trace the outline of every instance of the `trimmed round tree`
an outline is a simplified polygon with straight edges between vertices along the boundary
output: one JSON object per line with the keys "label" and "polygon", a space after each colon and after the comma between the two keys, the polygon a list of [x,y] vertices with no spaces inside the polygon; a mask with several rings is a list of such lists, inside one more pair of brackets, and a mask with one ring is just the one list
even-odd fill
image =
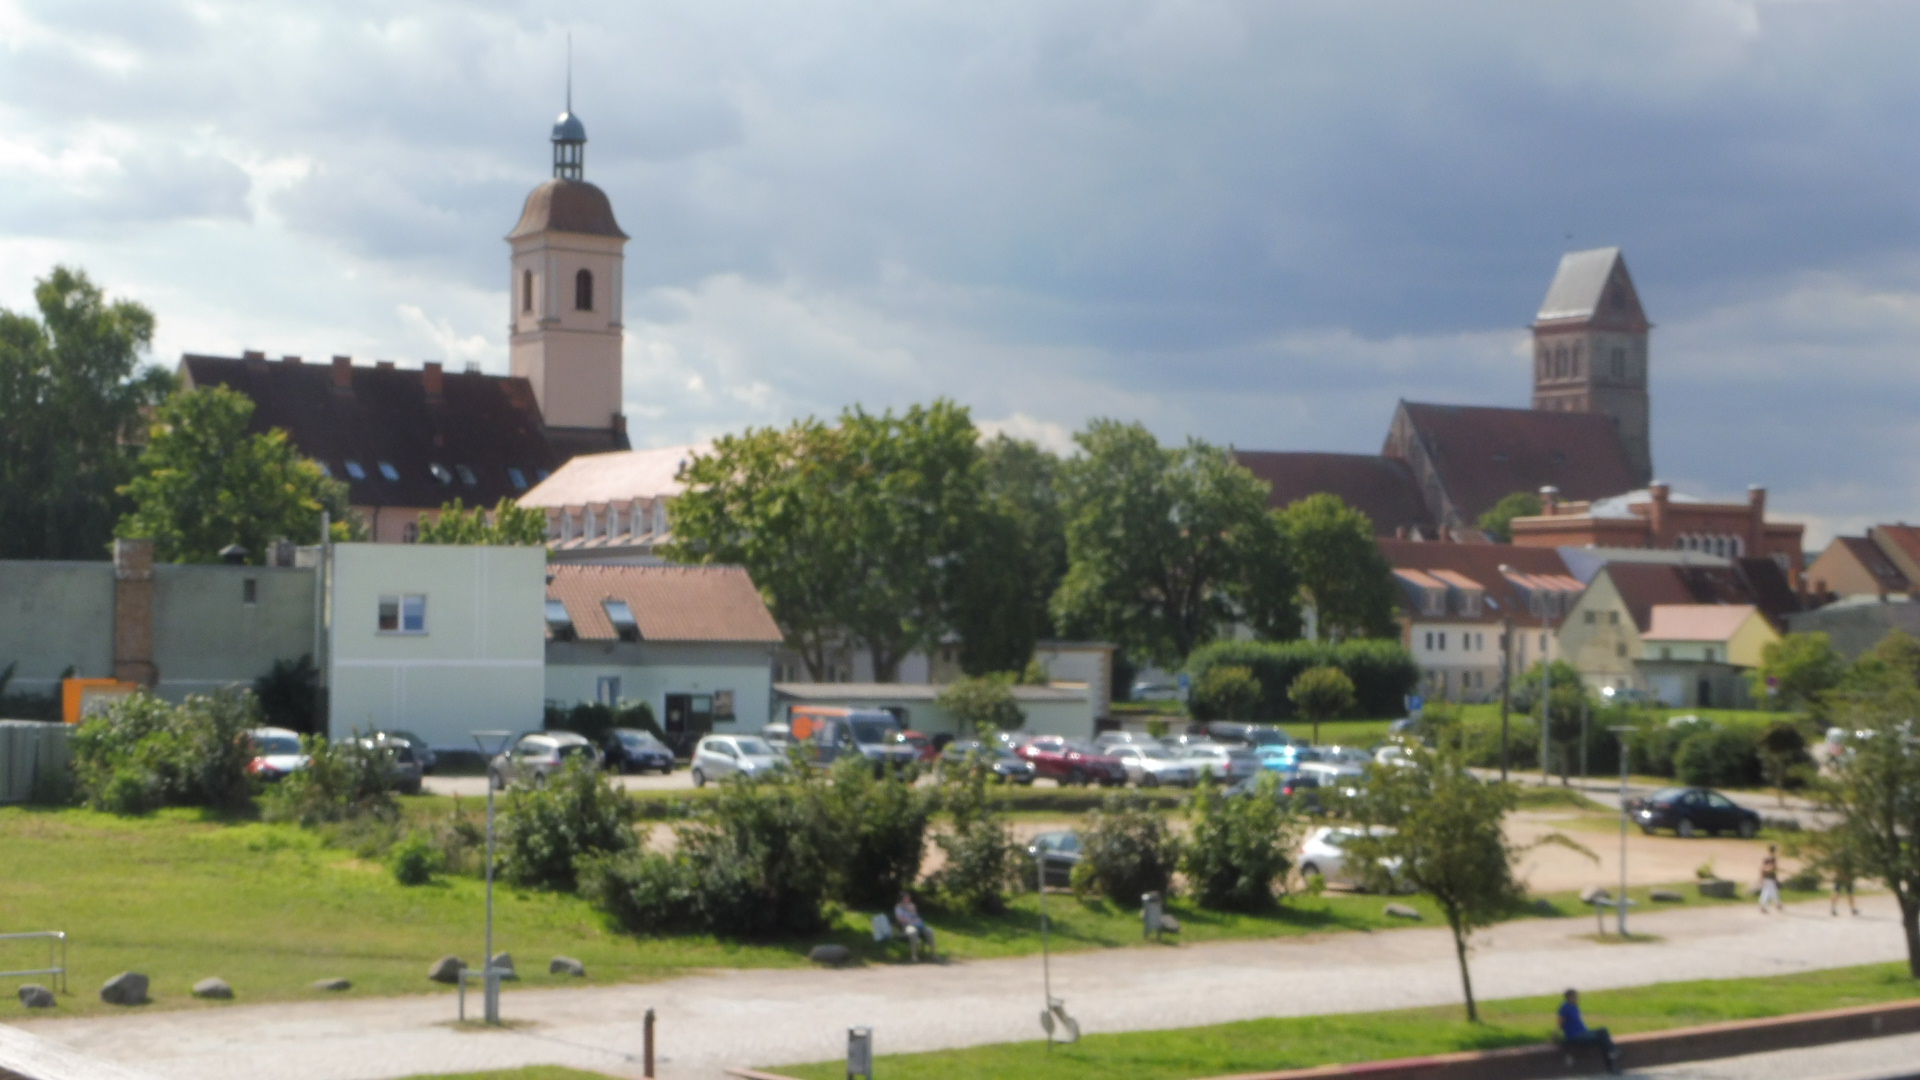
{"label": "trimmed round tree", "polygon": [[1307,669],[1297,676],[1287,692],[1299,715],[1313,723],[1313,744],[1320,743],[1320,723],[1324,720],[1338,719],[1352,714],[1358,704],[1354,684],[1346,674],[1336,667],[1322,666]]}

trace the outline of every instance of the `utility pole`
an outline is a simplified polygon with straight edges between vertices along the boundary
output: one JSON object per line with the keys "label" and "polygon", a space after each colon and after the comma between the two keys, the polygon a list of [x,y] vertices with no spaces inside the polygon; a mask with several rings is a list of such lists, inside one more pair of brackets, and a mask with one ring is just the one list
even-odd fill
{"label": "utility pole", "polygon": [[1551,690],[1551,669],[1546,649],[1542,648],[1540,665],[1542,669],[1542,678],[1538,690],[1539,720],[1539,755],[1540,781],[1543,786],[1549,782],[1549,701]]}
{"label": "utility pole", "polygon": [[1503,653],[1503,663],[1500,687],[1500,762],[1502,783],[1507,782],[1510,764],[1510,699],[1512,672],[1513,622],[1511,615],[1505,615],[1503,619],[1502,647]]}

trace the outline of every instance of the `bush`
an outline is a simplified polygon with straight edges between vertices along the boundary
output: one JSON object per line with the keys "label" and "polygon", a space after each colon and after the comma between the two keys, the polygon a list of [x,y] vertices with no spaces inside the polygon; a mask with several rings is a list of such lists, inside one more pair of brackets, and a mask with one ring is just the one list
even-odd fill
{"label": "bush", "polygon": [[1259,706],[1263,695],[1261,683],[1246,666],[1217,664],[1210,667],[1203,676],[1194,682],[1192,694],[1195,714],[1237,720],[1250,720]]}
{"label": "bush", "polygon": [[576,866],[581,894],[623,928],[633,932],[659,935],[706,930],[697,869],[688,859],[657,854],[635,854],[615,855],[602,853],[583,857]]}
{"label": "bush", "polygon": [[989,674],[980,677],[964,676],[955,680],[942,689],[935,701],[936,706],[947,713],[961,731],[975,734],[982,739],[990,738],[993,732],[1017,730],[1025,725],[1026,715],[1019,705],[1012,690],[1013,680],[1011,674]]}
{"label": "bush", "polygon": [[667,742],[664,731],[659,725],[648,702],[621,702],[616,706],[593,702],[579,702],[567,707],[549,700],[545,705],[544,726],[545,730],[563,730],[578,734],[599,746],[605,746],[608,733],[617,728],[626,728],[647,731],[663,742]]}
{"label": "bush", "polygon": [[1690,786],[1751,786],[1760,783],[1761,769],[1755,741],[1751,734],[1734,726],[1688,725],[1695,729],[1680,742],[1673,759],[1675,778]]}
{"label": "bush", "polygon": [[1275,882],[1285,880],[1298,839],[1298,822],[1281,807],[1274,774],[1262,774],[1252,794],[1228,798],[1210,779],[1202,781],[1189,806],[1190,832],[1182,852],[1181,866],[1200,906],[1222,910],[1259,911],[1273,906]]}
{"label": "bush", "polygon": [[388,866],[397,882],[406,886],[416,886],[428,884],[435,874],[443,870],[445,864],[441,851],[429,837],[419,832],[412,832],[389,853]]}
{"label": "bush", "polygon": [[307,766],[286,776],[262,796],[263,816],[266,820],[292,822],[308,827],[364,820],[391,822],[398,818],[398,807],[392,791],[398,774],[386,752],[364,746],[357,736],[335,742],[316,736],[302,737],[302,750],[310,758]]}
{"label": "bush", "polygon": [[243,691],[222,691],[212,695],[192,695],[177,707],[144,693],[114,701],[101,714],[81,725],[72,738],[72,769],[81,792],[92,807],[114,813],[138,813],[164,806],[193,806],[237,810],[249,804],[253,788],[246,769],[253,756],[247,732],[257,724],[253,697]]}
{"label": "bush", "polygon": [[1073,891],[1082,898],[1099,893],[1123,908],[1139,908],[1142,894],[1154,891],[1170,894],[1172,874],[1179,860],[1179,846],[1162,816],[1137,799],[1115,794],[1107,799],[1102,808],[1089,813],[1082,835],[1082,858],[1073,871]]}
{"label": "bush", "polygon": [[1021,850],[1001,817],[994,813],[986,793],[990,770],[979,762],[970,768],[950,770],[943,801],[952,821],[951,831],[934,838],[944,855],[944,866],[928,881],[937,904],[965,914],[996,914],[1005,909],[1005,895],[1018,884],[1023,861]]}
{"label": "bush", "polygon": [[809,807],[819,816],[815,827],[832,840],[826,848],[829,895],[852,909],[888,910],[918,876],[925,851],[926,831],[932,811],[932,800],[893,772],[878,778],[866,758],[849,754],[834,764],[827,784],[809,783],[802,785],[809,795]]}
{"label": "bush", "polygon": [[[1219,641],[1197,648],[1187,660],[1187,669],[1197,687],[1214,666],[1247,667],[1262,690],[1251,719],[1264,722],[1294,720],[1297,711],[1286,694],[1299,674],[1312,667],[1332,666],[1343,671],[1354,685],[1359,715],[1380,718],[1404,716],[1404,699],[1418,685],[1419,669],[1408,651],[1395,640],[1350,640],[1336,643],[1300,641],[1275,642]],[[1226,719],[1212,704],[1196,696],[1192,708],[1196,720]]]}
{"label": "bush", "polygon": [[631,799],[598,770],[589,759],[576,758],[543,789],[516,789],[509,797],[505,813],[497,828],[500,873],[512,884],[572,891],[577,885],[575,862],[589,854],[626,852],[639,846],[632,827],[638,816]]}

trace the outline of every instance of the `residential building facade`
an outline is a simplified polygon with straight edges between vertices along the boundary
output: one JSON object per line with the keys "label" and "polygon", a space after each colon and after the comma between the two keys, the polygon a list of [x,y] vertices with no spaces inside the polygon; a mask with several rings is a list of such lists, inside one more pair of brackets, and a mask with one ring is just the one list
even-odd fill
{"label": "residential building facade", "polygon": [[1429,699],[1474,702],[1498,699],[1507,658],[1505,635],[1512,629],[1512,670],[1516,675],[1537,663],[1558,658],[1559,646],[1555,630],[1584,587],[1570,575],[1557,551],[1499,545],[1384,540],[1379,543],[1398,584],[1403,641],[1422,671],[1421,693]]}
{"label": "residential building facade", "polygon": [[1670,549],[1703,553],[1728,559],[1769,558],[1777,562],[1796,592],[1803,577],[1803,524],[1766,520],[1766,489],[1754,485],[1744,503],[1715,504],[1673,493],[1667,484],[1655,483],[1648,488],[1605,499],[1569,502],[1561,500],[1561,491],[1543,488],[1543,514],[1512,520],[1513,543],[1524,546]]}

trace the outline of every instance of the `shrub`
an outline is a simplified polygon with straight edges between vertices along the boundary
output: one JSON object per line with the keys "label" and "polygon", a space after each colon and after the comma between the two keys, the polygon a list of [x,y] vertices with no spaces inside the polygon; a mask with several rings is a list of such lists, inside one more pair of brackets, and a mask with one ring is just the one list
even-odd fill
{"label": "shrub", "polygon": [[398,818],[398,807],[392,791],[397,775],[394,765],[385,752],[364,746],[357,736],[333,742],[317,736],[302,737],[302,750],[310,758],[307,766],[286,776],[262,796],[263,816],[266,820],[292,822],[308,827],[367,819],[390,822]]}
{"label": "shrub", "polygon": [[1813,769],[1813,764],[1807,752],[1805,737],[1797,727],[1785,721],[1775,721],[1767,726],[1756,739],[1756,750],[1762,770],[1771,786],[1780,789],[1803,784]]}
{"label": "shrub", "polygon": [[1250,720],[1259,706],[1263,695],[1262,686],[1249,667],[1237,665],[1214,665],[1193,685],[1194,713],[1234,720]]}
{"label": "shrub", "polygon": [[428,885],[434,875],[444,869],[445,863],[441,851],[427,835],[414,831],[393,848],[389,855],[388,866],[397,882],[406,886]]}
{"label": "shrub", "polygon": [[893,772],[878,778],[864,756],[848,755],[835,762],[826,784],[802,783],[809,796],[809,808],[819,816],[815,827],[832,839],[826,848],[829,895],[849,907],[862,910],[887,910],[918,876],[925,849],[926,831],[932,811],[932,800]]}
{"label": "shrub", "polygon": [[1013,682],[1011,674],[990,674],[978,677],[966,676],[955,680],[942,689],[934,703],[952,718],[961,731],[975,733],[981,738],[990,738],[993,732],[1002,730],[1011,731],[1025,726],[1026,718],[1011,689]]}
{"label": "shrub", "polygon": [[633,825],[638,815],[632,801],[587,759],[576,758],[543,789],[516,789],[509,798],[503,819],[496,825],[501,875],[512,884],[570,891],[576,887],[575,861],[588,854],[624,852],[638,847]]}
{"label": "shrub", "polygon": [[621,855],[601,853],[584,856],[576,866],[581,894],[627,931],[659,935],[704,930],[698,874],[693,864],[684,858],[655,854],[628,853]]}
{"label": "shrub", "polygon": [[[1358,714],[1370,717],[1396,717],[1404,714],[1404,698],[1418,685],[1419,669],[1408,651],[1396,641],[1360,639],[1335,643],[1300,641],[1273,642],[1219,641],[1197,648],[1187,660],[1187,669],[1197,687],[1214,666],[1246,666],[1262,689],[1251,719],[1262,721],[1292,720],[1297,714],[1286,693],[1300,673],[1310,668],[1328,666],[1339,668],[1354,684]],[[1196,694],[1193,712],[1197,720],[1225,719]]]}
{"label": "shrub", "polygon": [[1689,725],[1695,729],[1680,742],[1674,754],[1674,776],[1684,784],[1698,786],[1750,786],[1758,783],[1761,771],[1755,741],[1751,735],[1735,726]]}
{"label": "shrub", "polygon": [[148,694],[137,694],[111,703],[101,714],[81,725],[72,738],[72,769],[81,792],[92,807],[114,813],[138,813],[164,806],[195,806],[234,810],[248,805],[253,787],[246,770],[253,756],[247,732],[257,724],[253,697],[243,691],[222,691],[212,695],[192,695],[176,707]]}
{"label": "shrub", "polygon": [[1162,817],[1137,799],[1117,795],[1109,797],[1101,808],[1089,813],[1082,834],[1082,858],[1073,871],[1073,889],[1078,896],[1102,895],[1123,908],[1138,908],[1143,894],[1152,890],[1170,894],[1172,874],[1179,860],[1179,846]]}
{"label": "shrub", "polygon": [[1284,880],[1298,839],[1297,821],[1281,807],[1274,774],[1262,774],[1253,792],[1242,797],[1228,797],[1209,780],[1203,780],[1189,804],[1190,832],[1182,851],[1181,866],[1198,902],[1205,908],[1254,912],[1273,906],[1275,882]]}
{"label": "shrub", "polygon": [[544,726],[545,730],[563,730],[579,734],[595,744],[604,746],[608,733],[619,727],[646,731],[666,743],[664,730],[660,727],[648,703],[622,701],[616,706],[595,702],[579,702],[567,707],[549,700],[545,705]]}
{"label": "shrub", "polygon": [[981,763],[962,770],[950,770],[943,800],[951,818],[952,830],[934,838],[944,855],[944,865],[928,882],[939,905],[966,914],[995,914],[1005,909],[1005,894],[1019,882],[1023,855],[1000,815],[994,813],[986,793],[990,770]]}

